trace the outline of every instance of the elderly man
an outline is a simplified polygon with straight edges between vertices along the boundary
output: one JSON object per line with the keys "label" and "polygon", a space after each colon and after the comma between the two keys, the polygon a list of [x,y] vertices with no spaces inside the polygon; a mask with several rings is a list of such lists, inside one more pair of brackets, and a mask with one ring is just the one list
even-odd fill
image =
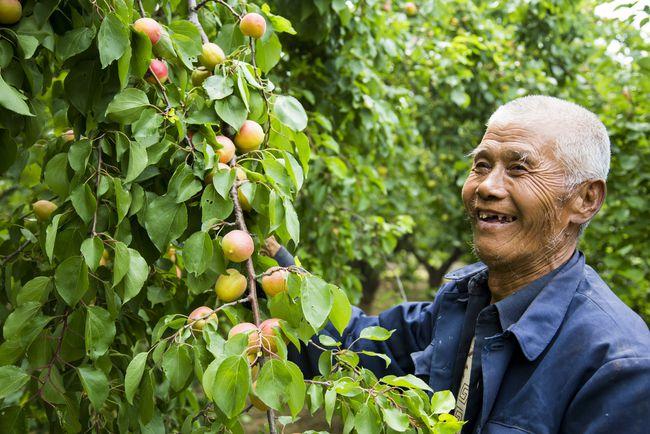
{"label": "elderly man", "polygon": [[[331,326],[324,331],[349,345],[364,327],[378,325],[396,331],[387,342],[362,341],[354,347],[384,353],[393,360],[387,370],[381,361],[367,358],[364,365],[380,375],[412,373],[427,381],[434,390],[451,389],[457,397],[456,416],[467,421],[462,433],[644,433],[650,431],[650,334],[645,323],[616,297],[576,248],[582,231],[604,203],[611,150],[606,129],[594,114],[573,103],[545,96],[527,96],[503,105],[491,117],[481,142],[472,153],[473,164],[461,194],[472,224],[475,251],[481,261],[446,275],[450,281],[441,288],[433,302],[406,303],[375,316],[367,316],[357,309],[342,337]],[[308,374],[316,374],[318,352],[311,347],[300,355],[293,354]],[[283,248],[276,257],[285,267],[293,261]]]}

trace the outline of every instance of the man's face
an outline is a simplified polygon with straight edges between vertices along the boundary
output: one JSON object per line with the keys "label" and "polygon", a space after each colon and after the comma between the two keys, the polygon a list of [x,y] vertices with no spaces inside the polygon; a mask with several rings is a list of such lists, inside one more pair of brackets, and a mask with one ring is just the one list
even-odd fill
{"label": "man's face", "polygon": [[542,133],[542,127],[511,123],[490,126],[475,151],[473,165],[462,191],[463,202],[472,222],[474,237],[474,246],[478,255],[488,266],[527,267],[537,262],[545,262],[559,250],[567,248],[567,243],[573,237],[567,237],[565,231],[570,222],[562,200],[566,194],[563,168],[553,153],[553,145],[551,137]]}

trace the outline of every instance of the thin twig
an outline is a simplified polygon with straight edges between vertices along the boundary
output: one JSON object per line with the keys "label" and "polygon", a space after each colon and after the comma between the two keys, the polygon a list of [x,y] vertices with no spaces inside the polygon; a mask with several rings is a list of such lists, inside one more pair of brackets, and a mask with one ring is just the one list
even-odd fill
{"label": "thin twig", "polygon": [[23,243],[23,244],[19,246],[17,250],[6,256],[0,261],[0,266],[3,266],[23,251],[31,242],[28,240]]}
{"label": "thin twig", "polygon": [[100,201],[100,191],[99,193],[102,164],[102,157],[101,140],[104,139],[99,139],[97,148],[98,154],[98,160],[96,182],[96,206],[93,215],[92,226],[91,233],[93,237],[97,235],[96,228],[97,218]]}

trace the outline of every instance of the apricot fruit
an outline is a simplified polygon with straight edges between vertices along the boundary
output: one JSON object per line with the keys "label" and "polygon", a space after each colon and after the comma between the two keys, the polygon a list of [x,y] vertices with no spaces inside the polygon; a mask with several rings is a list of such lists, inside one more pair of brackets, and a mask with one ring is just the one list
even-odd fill
{"label": "apricot fruit", "polygon": [[219,276],[215,285],[215,291],[218,298],[224,302],[231,302],[239,299],[244,293],[247,287],[247,278],[237,270],[232,268],[226,269],[226,273]]}
{"label": "apricot fruit", "polygon": [[246,120],[235,136],[234,141],[237,149],[244,153],[259,149],[264,140],[265,135],[261,125],[254,121],[250,120]]}
{"label": "apricot fruit", "polygon": [[266,22],[263,16],[257,13],[248,13],[242,18],[239,26],[240,30],[244,36],[249,36],[253,38],[258,39],[262,37],[266,31]]}
{"label": "apricot fruit", "polygon": [[215,150],[219,156],[219,162],[223,163],[227,163],[234,157],[236,150],[234,143],[227,137],[222,135],[216,137],[217,143],[222,147]]}
{"label": "apricot fruit", "polygon": [[189,324],[191,324],[193,330],[197,331],[201,331],[206,325],[209,321],[213,321],[217,322],[218,320],[216,312],[212,309],[206,306],[201,306],[192,311],[188,317],[187,322]]}
{"label": "apricot fruit", "polygon": [[199,68],[193,70],[191,76],[191,81],[194,87],[195,86],[200,86],[211,74],[211,72],[207,70],[207,69],[203,67],[199,67]]}
{"label": "apricot fruit", "polygon": [[240,230],[233,230],[224,236],[221,245],[225,258],[233,262],[242,262],[250,258],[254,250],[254,243],[252,238],[247,232]]}
{"label": "apricot fruit", "polygon": [[259,349],[261,345],[260,331],[255,324],[247,322],[243,322],[236,325],[232,327],[228,334],[228,339],[231,339],[235,335],[243,333],[248,335],[248,354],[255,354]]}
{"label": "apricot fruit", "polygon": [[408,2],[404,4],[404,9],[405,13],[409,16],[414,16],[417,14],[418,10],[416,5],[412,2]]}
{"label": "apricot fruit", "polygon": [[266,320],[261,323],[259,328],[261,332],[261,336],[262,344],[264,350],[270,353],[277,353],[277,348],[276,337],[280,336],[280,320],[277,318],[271,318]]}
{"label": "apricot fruit", "polygon": [[162,27],[156,20],[149,18],[141,18],[136,20],[134,24],[134,29],[139,32],[146,34],[149,38],[152,44],[155,45],[160,39],[162,35]]}
{"label": "apricot fruit", "polygon": [[53,212],[57,209],[57,205],[50,201],[46,200],[40,200],[32,203],[32,208],[38,220],[43,221],[47,221],[50,217]]}
{"label": "apricot fruit", "polygon": [[202,47],[202,51],[198,58],[199,62],[209,71],[212,72],[216,66],[224,62],[226,57],[223,51],[220,46],[214,43],[205,43]]}
{"label": "apricot fruit", "polygon": [[267,271],[261,280],[262,288],[266,295],[270,297],[274,296],[278,294],[287,290],[287,281],[289,272],[281,267],[270,267]]}
{"label": "apricot fruit", "polygon": [[22,15],[22,6],[19,0],[0,0],[0,24],[5,25],[12,25],[16,23],[21,19]]}
{"label": "apricot fruit", "polygon": [[69,129],[63,133],[62,137],[65,142],[69,142],[74,140],[75,138],[74,131],[71,129]]}
{"label": "apricot fruit", "polygon": [[168,77],[168,68],[165,62],[158,59],[152,59],[149,67],[149,71],[151,75],[146,80],[153,84],[156,84],[156,79],[152,76],[154,75],[157,77],[161,84],[167,81]]}

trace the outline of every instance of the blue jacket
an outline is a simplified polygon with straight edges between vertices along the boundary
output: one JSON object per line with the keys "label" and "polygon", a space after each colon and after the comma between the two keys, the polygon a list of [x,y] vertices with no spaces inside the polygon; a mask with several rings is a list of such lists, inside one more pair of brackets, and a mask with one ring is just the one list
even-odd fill
{"label": "blue jacket", "polygon": [[[511,324],[502,332],[488,338],[480,355],[482,368],[482,409],[473,432],[486,434],[507,433],[650,433],[650,334],[644,321],[617,298],[592,268],[587,265],[581,252],[575,257],[552,278],[533,300],[517,321]],[[360,341],[353,348],[358,351],[364,349],[387,354],[393,361],[387,369],[381,359],[362,356],[363,365],[379,375],[412,373],[427,381],[434,390],[455,389],[452,378],[472,278],[486,269],[484,264],[476,263],[446,275],[451,281],[442,286],[433,302],[405,303],[375,316],[367,316],[357,308],[342,337],[330,326],[323,332],[349,345],[365,327],[378,325],[395,332],[386,342]],[[318,350],[311,346],[299,355],[293,351],[291,357],[299,363],[307,375],[317,375]]]}

